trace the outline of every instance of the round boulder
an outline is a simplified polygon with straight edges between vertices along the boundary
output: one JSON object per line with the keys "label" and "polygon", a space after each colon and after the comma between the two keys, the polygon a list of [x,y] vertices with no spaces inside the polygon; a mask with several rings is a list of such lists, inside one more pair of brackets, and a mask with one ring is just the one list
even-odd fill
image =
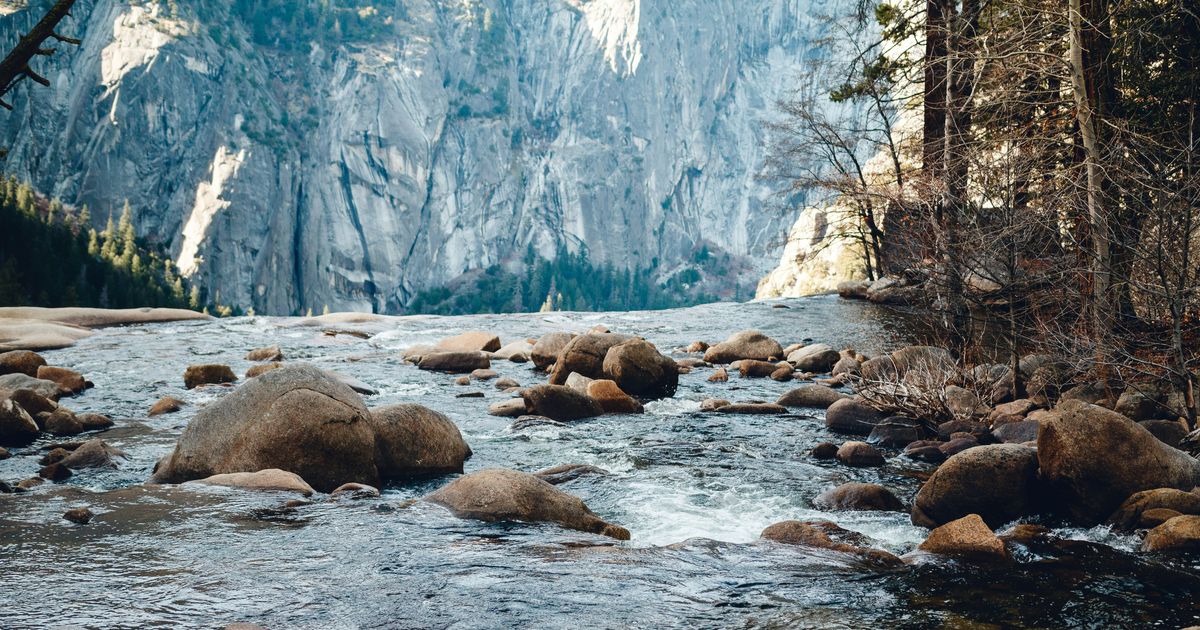
{"label": "round boulder", "polygon": [[841,463],[854,467],[878,467],[884,465],[885,459],[879,451],[868,444],[858,441],[850,441],[843,444],[838,450],[836,456]]}
{"label": "round boulder", "polygon": [[[611,378],[605,374],[604,363],[610,349],[634,338],[627,335],[611,333],[592,333],[576,337],[564,346],[557,359],[549,383],[556,385],[563,385],[570,374],[575,373],[591,378]],[[612,379],[621,384],[622,380]]]}
{"label": "round boulder", "polygon": [[855,399],[846,398],[834,402],[826,411],[826,428],[835,433],[868,436],[872,430],[886,418],[885,414]]}
{"label": "round boulder", "polygon": [[890,490],[878,484],[851,482],[826,491],[816,497],[812,502],[815,507],[822,510],[888,511],[905,511],[905,506]]}
{"label": "round boulder", "polygon": [[38,426],[29,414],[19,405],[10,399],[0,400],[0,445],[7,446],[18,446],[30,443],[37,438],[39,431]]}
{"label": "round boulder", "polygon": [[813,384],[805,384],[789,391],[778,398],[777,404],[787,407],[797,407],[826,409],[838,401],[848,398],[847,395],[825,385]]}
{"label": "round boulder", "polygon": [[547,385],[543,384],[530,387],[520,391],[528,413],[547,417],[557,421],[569,421],[589,418],[602,415],[604,411],[600,404],[592,398],[569,387],[558,385]]}
{"label": "round boulder", "polygon": [[[633,338],[618,344],[610,348],[605,355],[602,364],[602,376],[615,382],[621,390],[633,395],[656,398],[673,396],[678,386],[679,370],[675,361],[659,353],[654,345],[640,338]],[[584,373],[585,376],[599,377]]]}
{"label": "round boulder", "polygon": [[918,549],[929,553],[982,560],[999,561],[1008,559],[1008,554],[1004,544],[987,525],[979,515],[972,514],[943,525],[933,530],[925,541],[919,545]]}
{"label": "round boulder", "polygon": [[14,350],[7,352],[0,353],[0,375],[19,373],[36,378],[38,369],[47,364],[44,358],[37,353],[25,350]]}
{"label": "round boulder", "polygon": [[186,389],[193,389],[199,386],[209,384],[222,384],[235,382],[237,378],[229,366],[216,364],[191,365],[185,370],[184,381]]}
{"label": "round boulder", "polygon": [[546,334],[539,338],[533,346],[530,357],[536,368],[543,370],[557,362],[557,357],[576,335],[564,332],[555,332]]}
{"label": "round boulder", "polygon": [[1017,444],[998,444],[972,448],[948,458],[923,485],[915,498],[912,513],[912,522],[919,526],[934,528],[970,514],[979,515],[989,526],[997,527],[1035,511],[1037,494],[1037,453],[1035,449]]}
{"label": "round boulder", "polygon": [[629,540],[630,534],[625,528],[605,522],[590,510],[579,498],[561,491],[553,485],[531,474],[505,469],[489,469],[461,477],[426,497],[427,501],[447,507],[457,517],[491,522],[514,521],[554,523],[566,528],[598,534],[622,540]]}
{"label": "round boulder", "polygon": [[370,424],[375,428],[376,466],[381,479],[396,479],[462,472],[464,462],[472,453],[455,424],[445,415],[416,404],[395,404],[370,410]]}
{"label": "round boulder", "polygon": [[841,354],[826,344],[813,344],[801,348],[788,355],[787,360],[799,370],[812,373],[829,373],[841,358]]}
{"label": "round boulder", "polygon": [[726,364],[743,359],[747,359],[767,361],[783,357],[783,348],[778,342],[755,330],[746,330],[734,334],[726,340],[707,349],[704,355],[704,361],[711,363]]}

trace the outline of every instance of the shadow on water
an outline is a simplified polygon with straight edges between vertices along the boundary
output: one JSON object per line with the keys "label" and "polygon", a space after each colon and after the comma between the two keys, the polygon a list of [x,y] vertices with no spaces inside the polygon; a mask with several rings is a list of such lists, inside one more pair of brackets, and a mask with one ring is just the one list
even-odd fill
{"label": "shadow on water", "polygon": [[[650,403],[644,416],[609,416],[567,425],[511,431],[508,420],[486,415],[487,406],[506,396],[486,383],[460,388],[451,377],[419,371],[401,361],[401,349],[474,328],[493,331],[507,341],[557,330],[585,331],[596,325],[644,336],[666,352],[754,327],[786,343],[810,339],[877,354],[907,341],[903,323],[868,305],[823,297],[786,301],[787,309],[764,304],[721,304],[654,313],[570,313],[408,318],[307,326],[293,319],[251,318],[107,329],[73,348],[47,353],[50,362],[82,371],[98,386],[66,404],[76,410],[102,412],[120,420],[103,438],[130,455],[117,472],[78,473],[63,484],[47,484],[25,495],[0,495],[0,626],[11,629],[65,625],[91,628],[214,627],[242,619],[275,628],[707,627],[784,628],[1175,628],[1196,622],[1200,568],[1188,559],[1135,554],[1136,540],[1099,531],[1059,530],[1060,543],[1038,543],[1018,553],[1013,565],[988,567],[929,561],[887,572],[842,554],[757,541],[763,527],[785,519],[825,518],[870,537],[874,546],[905,555],[926,536],[903,513],[821,512],[810,505],[816,494],[847,481],[880,481],[909,502],[930,468],[891,454],[882,469],[855,469],[810,459],[815,443],[841,439],[826,432],[820,411],[775,417],[700,414],[699,402],[708,397],[773,400],[795,384],[735,377],[727,384],[708,384],[704,368],[683,376],[676,398]],[[441,508],[417,500],[453,476],[393,485],[379,499],[349,500],[315,496],[310,504],[288,506],[289,495],[141,485],[197,410],[228,392],[227,388],[182,389],[181,374],[191,362],[227,362],[241,375],[251,364],[241,359],[250,348],[281,345],[289,361],[305,361],[361,379],[378,391],[369,406],[415,400],[452,417],[475,452],[467,471],[499,466],[529,471],[566,463],[593,464],[610,473],[569,480],[562,488],[583,498],[595,512],[633,532],[627,543],[546,525],[490,524],[455,519]],[[0,462],[0,478],[14,481],[35,475],[45,439]],[[529,365],[495,362],[495,370],[526,385],[543,379]],[[144,412],[165,394],[187,401],[183,412],[150,418]],[[63,511],[84,504],[97,514],[89,526],[62,521]],[[456,399],[465,389],[481,391],[484,398]]]}

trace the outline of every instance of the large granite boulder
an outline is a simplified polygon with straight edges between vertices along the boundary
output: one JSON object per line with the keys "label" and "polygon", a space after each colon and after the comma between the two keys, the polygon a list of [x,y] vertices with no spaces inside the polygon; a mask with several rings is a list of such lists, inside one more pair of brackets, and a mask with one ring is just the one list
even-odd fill
{"label": "large granite boulder", "polygon": [[724,341],[708,348],[704,355],[704,360],[710,363],[725,364],[744,359],[760,360],[764,361],[777,360],[783,357],[783,348],[777,341],[756,330],[745,330],[736,333]]}
{"label": "large granite boulder", "polygon": [[947,459],[924,484],[916,496],[912,512],[912,522],[922,527],[934,528],[971,514],[977,514],[991,527],[998,527],[1019,517],[1031,514],[1036,510],[1038,461],[1036,449],[1016,444],[998,444],[970,448]]}

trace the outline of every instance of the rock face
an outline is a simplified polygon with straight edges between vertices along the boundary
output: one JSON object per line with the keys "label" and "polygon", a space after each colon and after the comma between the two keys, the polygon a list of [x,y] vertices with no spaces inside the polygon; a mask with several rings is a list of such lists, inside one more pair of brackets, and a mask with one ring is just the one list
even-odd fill
{"label": "rock face", "polygon": [[922,486],[914,501],[912,520],[914,524],[929,528],[934,528],[971,514],[979,515],[990,527],[997,527],[1034,512],[1037,495],[1037,478],[1038,462],[1036,449],[1014,444],[1000,444],[972,448],[948,458]]}
{"label": "rock face", "polygon": [[178,483],[224,473],[257,471],[269,468],[277,468],[298,474],[319,491],[327,492],[350,480],[379,487],[380,476],[375,459],[375,435],[368,410],[353,391],[323,371],[307,365],[289,365],[254,378],[198,412],[180,438],[174,451],[157,464],[152,481],[160,483]]}
{"label": "rock face", "polygon": [[464,462],[472,453],[455,424],[445,415],[415,404],[396,404],[371,410],[371,423],[375,429],[376,463],[381,478],[388,479],[462,472]]}
{"label": "rock face", "polygon": [[1066,515],[1083,524],[1099,523],[1111,514],[1131,495],[1139,491],[1160,488],[1192,489],[1200,484],[1200,461],[1161,442],[1148,431],[1122,415],[1098,406],[1072,400],[1064,402],[1043,418],[1038,438],[1037,453],[1041,476],[1051,492],[1054,505]]}
{"label": "rock face", "polygon": [[[171,15],[164,4],[98,0],[78,3],[68,26],[84,45],[62,50],[38,66],[53,87],[30,91],[23,83],[9,99],[17,109],[0,124],[10,154],[5,169],[69,203],[107,209],[115,200],[130,199],[138,235],[166,245],[182,270],[224,301],[273,315],[319,310],[395,311],[419,292],[476,269],[519,258],[529,249],[549,259],[558,248],[586,242],[593,259],[649,266],[652,261],[686,261],[703,239],[734,255],[773,256],[789,216],[763,211],[776,187],[757,181],[768,148],[757,123],[786,92],[823,24],[808,2],[794,0],[708,0],[683,3],[664,0],[427,2],[401,5],[377,4],[365,27],[339,34],[317,27],[280,25],[257,37],[251,22],[272,16],[241,14],[242,4],[178,0]],[[40,16],[18,9],[0,24],[9,42]],[[89,147],[102,147],[111,159],[96,161]]]}
{"label": "rock face", "polygon": [[568,528],[607,536],[621,540],[629,540],[630,534],[625,528],[605,522],[590,510],[583,501],[530,474],[504,469],[489,469],[461,477],[426,497],[428,501],[445,506],[458,517],[492,522],[505,521],[550,522]]}
{"label": "rock face", "polygon": [[744,359],[765,361],[782,358],[783,354],[783,348],[778,342],[755,330],[746,330],[734,334],[730,338],[707,349],[704,355],[704,360],[710,363],[725,364]]}

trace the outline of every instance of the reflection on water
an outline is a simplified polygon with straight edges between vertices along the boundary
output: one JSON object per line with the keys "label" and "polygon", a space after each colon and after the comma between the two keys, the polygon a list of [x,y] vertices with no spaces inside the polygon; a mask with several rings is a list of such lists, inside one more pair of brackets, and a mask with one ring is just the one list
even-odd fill
{"label": "reflection on water", "polygon": [[[249,318],[105,330],[71,349],[47,353],[51,362],[83,371],[98,387],[66,403],[76,410],[103,412],[120,420],[104,438],[130,455],[120,471],[78,474],[66,483],[18,496],[0,496],[0,614],[5,628],[75,625],[85,627],[215,627],[241,619],[273,627],[753,627],[757,628],[1178,627],[1195,621],[1200,569],[1185,559],[1154,558],[1131,553],[1137,541],[1100,530],[1059,532],[1066,542],[1021,550],[1014,566],[981,568],[936,561],[885,573],[843,555],[756,542],[762,527],[789,518],[828,518],[871,537],[879,547],[906,554],[925,537],[902,513],[821,513],[809,505],[814,495],[846,481],[879,481],[910,500],[924,467],[893,456],[882,470],[852,469],[808,457],[814,443],[831,439],[818,412],[775,416],[700,415],[697,403],[707,397],[772,400],[791,386],[763,379],[707,384],[707,369],[684,375],[676,398],[650,403],[645,416],[612,416],[561,426],[512,432],[508,420],[485,415],[487,406],[504,396],[488,384],[457,387],[448,376],[420,372],[400,359],[400,349],[470,329],[491,330],[507,340],[558,330],[584,331],[596,325],[645,336],[667,352],[698,339],[715,342],[742,328],[758,328],[786,343],[808,338],[874,353],[904,342],[899,328],[870,306],[825,297],[789,301],[787,310],[763,304],[715,305],[657,313],[417,317],[305,327],[295,319]],[[489,524],[458,520],[436,506],[410,501],[445,483],[445,478],[386,488],[381,500],[316,500],[313,504],[285,508],[286,495],[140,486],[198,408],[227,392],[220,388],[183,391],[181,374],[191,362],[226,362],[242,374],[246,350],[272,344],[282,345],[289,361],[307,361],[354,377],[379,390],[369,406],[412,400],[449,414],[475,451],[467,470],[501,466],[529,471],[564,463],[593,464],[612,474],[579,478],[564,485],[607,520],[627,526],[634,538],[626,543],[545,525]],[[0,478],[15,481],[37,474],[37,444],[0,463]],[[164,394],[188,401],[184,412],[147,419],[144,411]],[[525,384],[541,379],[528,364],[494,363],[494,369]],[[86,504],[98,515],[88,526],[69,525],[60,514]],[[455,399],[466,388],[484,392],[484,399]],[[372,335],[325,334],[326,328]]]}

